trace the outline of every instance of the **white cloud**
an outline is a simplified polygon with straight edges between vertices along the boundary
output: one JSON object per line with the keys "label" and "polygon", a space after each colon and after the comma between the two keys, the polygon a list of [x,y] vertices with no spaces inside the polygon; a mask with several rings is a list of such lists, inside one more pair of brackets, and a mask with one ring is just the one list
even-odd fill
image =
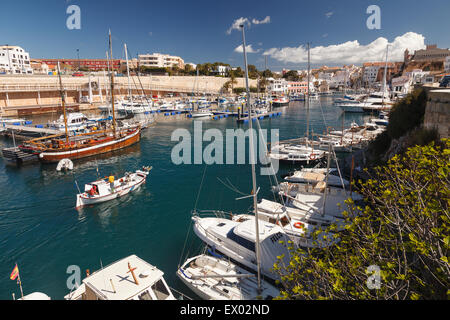
{"label": "white cloud", "polygon": [[[260,49],[256,50],[253,49],[251,44],[246,46],[246,52],[249,53],[257,53],[261,50]],[[241,53],[243,53],[243,45],[241,45],[237,47],[234,50],[234,52]]]}
{"label": "white cloud", "polygon": [[250,27],[251,23],[248,19],[248,18],[241,17],[237,19],[236,19],[231,26],[227,31],[227,34],[232,34],[230,33],[234,30],[238,30],[240,29],[240,25],[245,25],[245,24]]}
{"label": "white cloud", "polygon": [[267,17],[262,20],[253,19],[252,22],[252,23],[257,25],[260,24],[266,24],[271,22],[271,17],[269,16],[265,16]]}
{"label": "white cloud", "polygon": [[[389,43],[386,38],[381,37],[366,45],[362,45],[356,40],[335,45],[323,46],[318,46],[311,49],[311,59],[313,63],[337,63],[341,64],[362,63],[368,61],[381,61],[385,58],[386,46],[390,44],[388,59],[391,61],[402,61],[405,49],[412,51],[425,48],[425,36],[412,32],[408,32],[403,35],[396,37],[393,42]],[[264,54],[284,63],[302,63],[307,62],[307,50],[306,46],[301,45],[298,47],[272,48],[264,52]]]}
{"label": "white cloud", "polygon": [[331,11],[332,12],[328,12],[324,15],[328,18],[329,18],[335,13]]}
{"label": "white cloud", "polygon": [[234,21],[230,28],[228,29],[226,33],[229,35],[234,30],[240,30],[240,26],[243,25],[247,25],[247,27],[249,27],[253,24],[252,23],[256,25],[263,24],[267,24],[271,22],[271,20],[270,16],[267,16],[262,20],[253,19],[251,22],[248,18],[242,17],[241,17],[235,20]]}

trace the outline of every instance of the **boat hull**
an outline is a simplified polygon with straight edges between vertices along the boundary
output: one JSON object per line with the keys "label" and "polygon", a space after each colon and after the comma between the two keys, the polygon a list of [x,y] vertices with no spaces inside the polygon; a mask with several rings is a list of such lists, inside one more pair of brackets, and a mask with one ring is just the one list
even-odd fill
{"label": "boat hull", "polygon": [[133,191],[137,191],[146,180],[146,177],[141,177],[143,178],[136,183],[121,189],[116,192],[100,197],[95,197],[91,198],[85,194],[78,194],[77,197],[76,208],[80,208],[87,205],[92,205],[109,201],[126,195]]}
{"label": "boat hull", "polygon": [[39,160],[44,163],[54,163],[66,158],[71,160],[83,158],[97,155],[125,148],[137,143],[140,141],[140,130],[136,130],[136,131],[124,137],[115,140],[109,141],[92,146],[84,148],[73,150],[62,151],[48,152],[45,151],[39,154]]}

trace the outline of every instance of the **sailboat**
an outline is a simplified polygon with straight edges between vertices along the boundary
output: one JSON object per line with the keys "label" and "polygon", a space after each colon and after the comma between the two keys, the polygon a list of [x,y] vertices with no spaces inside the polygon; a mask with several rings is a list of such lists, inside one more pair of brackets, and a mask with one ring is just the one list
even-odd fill
{"label": "sailboat", "polygon": [[[63,159],[70,159],[70,160],[88,157],[113,151],[125,148],[134,144],[140,141],[141,127],[127,128],[118,128],[116,122],[114,105],[114,72],[111,72],[111,92],[112,114],[112,122],[111,127],[105,127],[100,130],[90,132],[74,136],[69,136],[65,104],[65,92],[62,84],[60,68],[58,62],[58,71],[63,112],[65,127],[65,135],[57,135],[25,141],[19,148],[24,152],[38,155],[40,161],[47,163],[58,162]],[[109,38],[111,57],[112,59],[112,51],[111,32]]]}
{"label": "sailboat", "polygon": [[[263,279],[262,275],[276,280],[280,277],[273,272],[273,266],[279,256],[283,256],[286,264],[289,253],[286,244],[289,239],[280,226],[260,220],[258,216],[257,201],[257,190],[255,165],[252,160],[252,183],[254,192],[246,198],[252,197],[255,209],[255,216],[242,222],[218,217],[201,217],[197,211],[193,217],[195,234],[206,244],[226,256],[228,260],[202,255],[188,259],[179,269],[177,273],[184,283],[200,296],[205,299],[218,299],[222,300],[243,299],[270,299],[278,295],[280,291]],[[247,100],[247,106],[251,115],[251,107],[248,80],[247,60],[245,48],[245,37],[244,26],[241,26],[243,37],[244,58],[246,74]],[[253,147],[253,135],[250,135],[251,160],[255,157]],[[253,271],[251,273],[240,267],[236,263],[243,265]],[[252,121],[249,121],[250,131],[252,131]],[[285,240],[284,244],[279,242]]]}
{"label": "sailboat", "polygon": [[[197,101],[192,101],[192,110],[190,114],[191,119],[192,118],[209,118],[213,116],[214,114],[206,107],[201,107],[202,105],[205,106],[205,99],[197,99]],[[196,83],[199,75],[199,70],[197,70]],[[198,89],[198,85],[197,88],[197,97],[199,94]],[[195,110],[195,105],[197,105],[197,110]]]}

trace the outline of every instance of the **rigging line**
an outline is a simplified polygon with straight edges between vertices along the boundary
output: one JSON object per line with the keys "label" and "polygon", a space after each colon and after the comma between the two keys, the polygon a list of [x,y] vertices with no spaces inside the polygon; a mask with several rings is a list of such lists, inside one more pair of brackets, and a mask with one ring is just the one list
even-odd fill
{"label": "rigging line", "polygon": [[205,165],[205,166],[201,182],[197,196],[197,197],[194,207],[194,211],[198,210],[197,209],[197,207],[199,199],[201,192],[205,177],[206,171],[208,165]]}
{"label": "rigging line", "polygon": [[232,191],[233,191],[242,195],[246,196],[249,195],[240,191],[230,182],[228,178],[227,177],[227,182],[230,184],[228,185],[224,182],[218,177],[216,178],[226,187]]}

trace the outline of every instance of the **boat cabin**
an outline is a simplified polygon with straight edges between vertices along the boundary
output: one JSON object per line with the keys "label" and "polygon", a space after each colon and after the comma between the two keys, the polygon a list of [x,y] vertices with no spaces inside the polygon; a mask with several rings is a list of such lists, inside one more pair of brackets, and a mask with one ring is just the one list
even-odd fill
{"label": "boat cabin", "polygon": [[154,266],[134,255],[127,257],[101,269],[94,273],[89,275],[82,281],[82,285],[64,298],[67,300],[176,300],[163,277],[164,273]]}

